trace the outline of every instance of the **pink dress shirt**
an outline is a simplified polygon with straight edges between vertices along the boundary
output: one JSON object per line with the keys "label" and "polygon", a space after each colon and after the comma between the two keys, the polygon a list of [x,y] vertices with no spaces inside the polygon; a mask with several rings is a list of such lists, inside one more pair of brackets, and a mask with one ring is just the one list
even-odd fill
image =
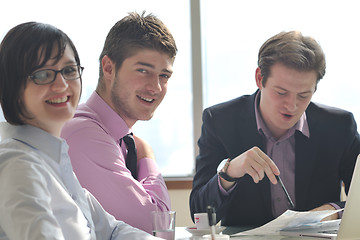
{"label": "pink dress shirt", "polygon": [[73,168],[82,186],[90,191],[107,211],[116,217],[116,218],[145,231],[151,233],[152,229],[151,211],[166,211],[170,209],[170,200],[168,191],[163,178],[157,167],[156,163],[153,159],[145,158],[138,160],[138,180],[134,179],[125,164],[126,150],[125,144],[119,145],[120,139],[131,131],[121,117],[108,106],[95,91],[90,97],[86,103],[79,105],[74,118],[65,125],[62,132],[62,136],[67,142],[69,146],[69,153]]}

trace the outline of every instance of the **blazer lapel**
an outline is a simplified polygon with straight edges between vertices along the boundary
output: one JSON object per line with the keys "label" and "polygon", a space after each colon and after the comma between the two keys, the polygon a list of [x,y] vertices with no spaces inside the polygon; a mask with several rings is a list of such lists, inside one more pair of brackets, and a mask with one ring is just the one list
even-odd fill
{"label": "blazer lapel", "polygon": [[[254,104],[255,104],[255,97],[258,91],[256,91],[251,97],[249,102],[245,111],[241,113],[241,116],[239,116],[238,134],[248,136],[247,141],[241,144],[246,145],[246,149],[249,149],[255,146],[259,147],[263,152],[266,152],[265,141],[258,131],[256,123]],[[271,202],[270,183],[269,179],[265,176],[264,179],[257,184],[261,196],[264,201],[265,206],[267,211],[268,217],[272,216]],[[244,126],[244,122],[246,123]]]}
{"label": "blazer lapel", "polygon": [[308,189],[310,186],[311,177],[313,170],[313,166],[315,162],[316,154],[316,144],[310,139],[300,133],[300,132],[296,131],[295,140],[295,153],[296,157],[295,162],[295,183],[296,205],[296,209],[300,210],[304,207],[303,204],[304,200],[303,196],[306,196],[308,193]]}

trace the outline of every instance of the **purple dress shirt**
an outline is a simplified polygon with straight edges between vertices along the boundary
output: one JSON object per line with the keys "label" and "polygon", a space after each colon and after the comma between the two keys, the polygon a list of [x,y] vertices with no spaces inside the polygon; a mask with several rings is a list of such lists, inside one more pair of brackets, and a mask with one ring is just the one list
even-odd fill
{"label": "purple dress shirt", "polygon": [[[260,92],[256,95],[255,104],[255,112],[257,127],[259,132],[264,138],[266,145],[266,154],[272,159],[279,169],[282,180],[295,206],[296,206],[295,185],[295,130],[300,131],[305,136],[309,138],[310,134],[308,124],[306,118],[306,114],[304,113],[296,124],[286,132],[287,133],[278,140],[274,139],[268,128],[266,126],[263,120],[258,107],[260,96]],[[272,213],[275,218],[279,216],[289,208],[286,196],[279,183],[275,185],[271,184],[271,199]],[[227,191],[221,186],[220,179],[218,179],[219,188],[223,195],[228,196],[236,186],[236,184]],[[328,203],[337,209],[341,209],[338,205],[334,203]],[[341,218],[343,212],[338,212],[339,219]]]}
{"label": "purple dress shirt", "polygon": [[[279,139],[275,140],[266,126],[262,118],[258,108],[259,98],[260,92],[256,95],[255,106],[255,113],[258,130],[264,138],[266,143],[266,154],[272,159],[279,169],[281,178],[294,204],[296,205],[295,198],[295,138],[294,134],[296,130],[302,132],[305,136],[309,137],[309,132],[305,112],[301,117],[299,121],[290,129],[288,130],[286,134]],[[271,204],[274,217],[277,217],[287,210],[289,207],[286,196],[279,183],[275,185],[271,184]],[[229,195],[236,184],[232,188],[227,191],[222,187],[218,179],[221,192],[225,195]]]}
{"label": "purple dress shirt", "polygon": [[[295,206],[296,206],[295,189],[295,131],[298,130],[304,135],[309,138],[309,130],[305,113],[301,116],[298,122],[283,135],[280,139],[276,140],[266,126],[263,120],[258,107],[259,103],[260,93],[259,91],[255,101],[255,113],[258,130],[265,140],[266,144],[266,154],[272,159],[279,169],[281,178]],[[290,208],[285,194],[280,184],[270,184],[271,194],[271,203],[273,216],[277,217]]]}
{"label": "purple dress shirt", "polygon": [[120,147],[120,139],[131,131],[121,117],[108,106],[95,91],[90,97],[86,103],[79,105],[74,118],[65,125],[62,132],[62,136],[67,142],[69,146],[69,153],[74,170],[82,186],[90,191],[107,211],[116,217],[116,218],[145,231],[151,233],[152,229],[151,211],[165,211],[170,210],[170,200],[167,188],[163,178],[157,167],[156,163],[153,159],[145,158],[138,160],[138,180],[134,179],[125,164],[126,150],[125,143]]}

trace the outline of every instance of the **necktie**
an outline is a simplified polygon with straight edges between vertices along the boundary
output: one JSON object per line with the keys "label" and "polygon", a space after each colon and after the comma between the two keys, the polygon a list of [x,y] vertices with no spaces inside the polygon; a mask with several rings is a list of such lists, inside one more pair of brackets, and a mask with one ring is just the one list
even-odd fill
{"label": "necktie", "polygon": [[130,171],[135,179],[137,179],[137,158],[135,142],[132,133],[130,133],[123,137],[123,139],[127,147],[128,153],[127,151],[126,162],[126,166]]}

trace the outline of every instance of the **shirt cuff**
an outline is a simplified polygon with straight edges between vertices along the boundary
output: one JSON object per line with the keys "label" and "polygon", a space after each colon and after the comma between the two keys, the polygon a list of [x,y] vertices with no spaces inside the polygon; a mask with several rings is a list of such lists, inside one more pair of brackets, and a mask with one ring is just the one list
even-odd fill
{"label": "shirt cuff", "polygon": [[229,196],[237,184],[236,182],[229,190],[226,190],[222,187],[219,175],[218,178],[218,185],[221,193],[225,196]]}
{"label": "shirt cuff", "polygon": [[[341,209],[341,207],[334,203],[328,203],[335,208],[337,210]],[[340,212],[337,212],[339,220],[340,218],[341,220],[343,213],[343,211],[339,211]]]}

